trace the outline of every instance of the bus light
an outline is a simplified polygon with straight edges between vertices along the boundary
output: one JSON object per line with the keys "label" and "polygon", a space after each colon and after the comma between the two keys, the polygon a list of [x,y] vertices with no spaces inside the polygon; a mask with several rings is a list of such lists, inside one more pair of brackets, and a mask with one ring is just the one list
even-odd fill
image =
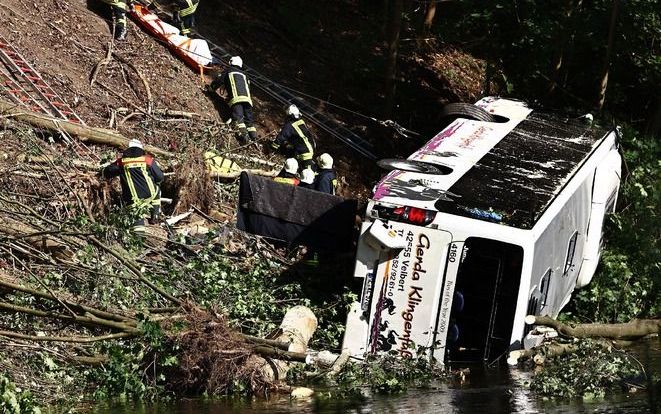
{"label": "bus light", "polygon": [[403,222],[416,225],[425,226],[433,222],[436,215],[435,211],[428,210],[409,206],[401,207],[396,207],[374,206],[379,218]]}

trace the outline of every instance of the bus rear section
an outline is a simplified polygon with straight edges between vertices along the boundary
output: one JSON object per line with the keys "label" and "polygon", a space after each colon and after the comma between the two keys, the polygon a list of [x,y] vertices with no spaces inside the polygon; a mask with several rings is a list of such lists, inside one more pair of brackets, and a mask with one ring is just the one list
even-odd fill
{"label": "bus rear section", "polygon": [[[421,352],[442,361],[493,361],[509,350],[522,265],[523,249],[519,246],[483,238],[470,237],[463,241],[454,241],[451,233],[446,230],[378,219],[364,224],[358,251],[357,276],[364,277],[360,306],[356,304],[349,315],[344,346],[355,356],[388,352],[394,352],[405,358],[412,358]],[[384,241],[378,234],[385,228],[390,241]]]}

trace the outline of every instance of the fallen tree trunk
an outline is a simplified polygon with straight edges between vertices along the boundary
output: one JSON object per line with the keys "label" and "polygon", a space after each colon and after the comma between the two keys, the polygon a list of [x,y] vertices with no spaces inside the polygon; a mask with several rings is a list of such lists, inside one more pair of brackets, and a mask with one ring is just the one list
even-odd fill
{"label": "fallen tree trunk", "polygon": [[[55,132],[62,131],[77,137],[80,141],[112,146],[123,149],[128,146],[129,139],[111,130],[100,128],[91,127],[55,118],[51,116],[38,113],[4,100],[0,98],[0,112],[5,116],[13,118],[19,121],[25,122],[35,127]],[[174,157],[174,153],[166,151],[151,145],[145,145],[145,150],[156,155],[167,157]]]}
{"label": "fallen tree trunk", "polygon": [[559,334],[567,337],[580,338],[598,338],[621,339],[632,339],[641,338],[653,334],[661,333],[661,319],[655,319],[641,320],[635,319],[627,323],[615,324],[602,324],[598,323],[590,324],[579,324],[575,326],[571,326],[558,321],[547,316],[540,316],[528,315],[525,319],[526,324],[533,325],[541,325],[550,327],[556,330]]}

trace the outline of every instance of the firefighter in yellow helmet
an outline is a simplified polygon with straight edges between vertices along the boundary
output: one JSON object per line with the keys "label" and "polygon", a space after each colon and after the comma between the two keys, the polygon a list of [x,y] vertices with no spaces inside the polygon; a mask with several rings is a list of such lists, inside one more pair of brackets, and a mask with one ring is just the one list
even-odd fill
{"label": "firefighter in yellow helmet", "polygon": [[240,56],[233,56],[229,62],[229,68],[213,80],[209,87],[210,91],[215,91],[223,85],[229,96],[228,103],[232,110],[232,118],[239,130],[239,134],[237,138],[241,144],[245,144],[257,138],[256,128],[254,127],[253,104],[250,91],[250,83],[247,76],[242,69],[243,62]]}

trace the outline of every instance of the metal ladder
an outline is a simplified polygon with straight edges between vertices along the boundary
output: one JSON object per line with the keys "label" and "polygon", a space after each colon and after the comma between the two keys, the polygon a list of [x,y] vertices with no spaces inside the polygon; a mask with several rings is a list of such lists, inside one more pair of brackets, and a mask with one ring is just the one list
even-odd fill
{"label": "metal ladder", "polygon": [[[63,99],[51,88],[36,70],[1,34],[0,37],[0,90],[14,102],[36,112],[40,112],[44,114],[78,124],[85,125],[83,121]],[[71,138],[68,133],[60,130],[60,134],[66,143],[73,146],[80,154],[84,153],[95,159],[99,159],[87,146]]]}
{"label": "metal ladder", "polygon": [[[29,96],[33,104],[41,108],[43,112],[52,116],[76,123],[85,124],[82,120],[62,98],[51,88],[34,68],[1,34],[0,37],[0,58],[8,71],[13,77],[15,81],[13,86],[19,85],[24,93],[18,92],[21,100],[25,99]],[[16,91],[16,88],[12,88],[11,91]]]}
{"label": "metal ladder", "polygon": [[[345,144],[363,156],[371,160],[379,159],[374,153],[374,148],[372,144],[341,124],[335,119],[318,110],[311,104],[301,97],[296,95],[285,87],[272,80],[255,70],[243,65],[243,70],[251,80],[252,84],[272,98],[283,105],[296,104],[303,113],[303,117],[322,130]],[[194,30],[191,32],[199,39],[205,40],[208,44],[214,60],[221,62],[227,62],[232,55],[224,49]],[[150,10],[162,19],[169,20],[170,16],[156,3],[152,4],[156,7]]]}

